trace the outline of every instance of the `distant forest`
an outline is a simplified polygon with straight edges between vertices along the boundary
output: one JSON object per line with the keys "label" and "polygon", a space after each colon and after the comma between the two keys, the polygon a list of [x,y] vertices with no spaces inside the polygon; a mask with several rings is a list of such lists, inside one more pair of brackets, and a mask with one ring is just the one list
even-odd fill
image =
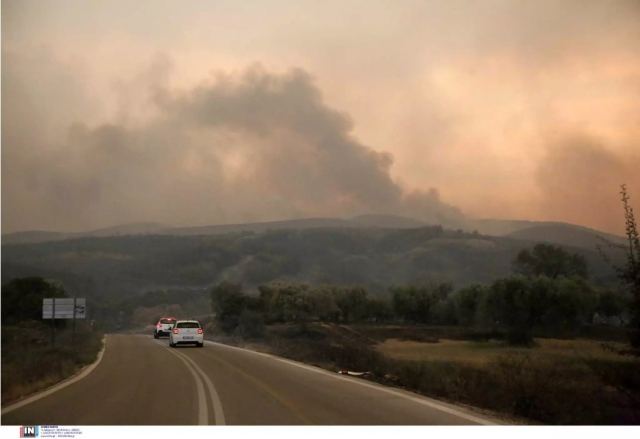
{"label": "distant forest", "polygon": [[[19,277],[39,276],[60,281],[71,294],[117,299],[165,290],[203,291],[223,281],[243,284],[244,290],[257,292],[257,286],[275,281],[358,286],[365,288],[373,296],[385,295],[394,286],[445,282],[459,288],[478,283],[490,283],[512,273],[514,259],[520,251],[533,245],[530,241],[443,229],[440,225],[407,229],[361,228],[321,228],[298,230],[293,229],[256,232],[249,231],[214,235],[192,236],[152,235],[96,237],[30,244],[6,244],[2,246],[3,283]],[[586,260],[590,282],[596,285],[616,285],[615,273],[598,253],[597,249],[566,247]]]}

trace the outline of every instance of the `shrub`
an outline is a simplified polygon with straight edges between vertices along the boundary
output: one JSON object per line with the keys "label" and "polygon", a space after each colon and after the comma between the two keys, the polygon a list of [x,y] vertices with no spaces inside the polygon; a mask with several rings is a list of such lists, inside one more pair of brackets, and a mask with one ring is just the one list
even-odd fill
{"label": "shrub", "polygon": [[459,324],[465,326],[472,326],[477,323],[480,304],[486,294],[487,288],[481,285],[473,285],[457,291],[452,295],[451,300],[453,304],[456,321]]}
{"label": "shrub", "polygon": [[552,278],[556,278],[561,276],[586,278],[588,273],[586,261],[584,257],[580,255],[567,252],[562,247],[548,244],[537,244],[531,251],[527,249],[521,251],[517,256],[513,263],[515,272],[529,276],[546,276]]}
{"label": "shrub", "polygon": [[62,286],[39,277],[30,277],[14,279],[9,282],[2,285],[2,320],[3,324],[12,324],[27,320],[39,320],[42,316],[42,298],[65,297],[66,294]]}
{"label": "shrub", "polygon": [[396,315],[406,321],[420,323],[432,323],[436,318],[436,312],[438,304],[446,299],[451,290],[451,285],[447,283],[422,286],[411,286],[395,287],[391,289],[393,306]]}
{"label": "shrub", "polygon": [[222,330],[226,332],[231,332],[238,326],[239,320],[241,314],[247,306],[247,296],[244,295],[241,285],[226,282],[222,282],[213,288],[210,293],[212,309]]}
{"label": "shrub", "polygon": [[243,338],[262,338],[265,333],[265,326],[263,317],[261,313],[247,309],[246,309],[239,315],[238,325],[236,329],[236,333]]}
{"label": "shrub", "polygon": [[[71,330],[59,330],[56,335],[56,346],[52,347],[49,343],[49,327],[41,322],[26,322],[16,326],[2,326],[2,403],[16,399],[48,386],[73,374],[79,367],[93,362],[102,346],[102,333],[95,331],[91,331],[88,325],[79,322],[76,335],[75,345],[71,343]],[[25,336],[29,342],[25,343]]]}
{"label": "shrub", "polygon": [[533,342],[532,329],[538,315],[536,313],[541,304],[536,302],[540,299],[541,291],[531,294],[529,283],[525,278],[513,277],[496,281],[491,287],[490,293],[486,296],[484,308],[488,318],[497,325],[506,328],[508,343],[520,345],[529,345]]}

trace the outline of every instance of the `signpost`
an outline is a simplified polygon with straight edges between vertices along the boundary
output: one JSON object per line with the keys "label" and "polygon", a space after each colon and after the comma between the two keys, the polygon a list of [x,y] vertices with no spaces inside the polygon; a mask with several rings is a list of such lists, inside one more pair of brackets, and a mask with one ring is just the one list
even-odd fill
{"label": "signpost", "polygon": [[76,327],[75,323],[76,319],[86,319],[86,298],[73,298],[44,298],[42,316],[43,319],[51,319],[52,323],[52,345],[55,345],[55,319],[73,319],[72,327],[73,329],[72,336],[72,342],[75,343],[75,331]]}
{"label": "signpost", "polygon": [[73,298],[47,298],[43,299],[43,319],[86,319],[86,298]]}

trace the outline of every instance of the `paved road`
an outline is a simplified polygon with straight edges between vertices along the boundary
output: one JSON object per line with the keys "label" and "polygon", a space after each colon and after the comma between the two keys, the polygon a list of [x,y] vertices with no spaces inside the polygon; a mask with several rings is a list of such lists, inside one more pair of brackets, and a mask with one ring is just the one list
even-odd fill
{"label": "paved road", "polygon": [[167,339],[155,340],[150,336],[138,335],[109,335],[106,340],[106,349],[100,363],[85,377],[49,395],[7,413],[3,406],[2,425],[186,425],[213,424],[246,425],[444,425],[492,423],[480,415],[407,392],[382,386],[359,379],[340,375],[280,358],[209,342],[202,348],[169,348]]}

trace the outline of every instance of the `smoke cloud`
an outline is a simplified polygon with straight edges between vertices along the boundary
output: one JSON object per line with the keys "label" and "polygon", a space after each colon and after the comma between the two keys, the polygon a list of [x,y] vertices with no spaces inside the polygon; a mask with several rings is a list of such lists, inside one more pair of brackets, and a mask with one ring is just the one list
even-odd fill
{"label": "smoke cloud", "polygon": [[244,4],[229,0],[183,4],[155,1],[4,0],[2,6],[2,232],[30,229],[67,230],[89,229],[135,221],[157,221],[179,225],[251,221],[313,216],[346,216],[365,212],[392,213],[416,216],[430,222],[458,224],[466,217],[568,221],[617,233],[624,232],[617,193],[620,183],[626,182],[637,210],[640,192],[637,174],[640,145],[640,3],[636,0],[545,0],[522,2],[453,0],[445,2],[367,0],[362,2],[277,0]]}
{"label": "smoke cloud", "polygon": [[[315,216],[342,216],[373,212],[410,215],[432,222],[453,224],[463,220],[458,210],[440,201],[436,190],[406,193],[390,176],[391,154],[373,151],[351,135],[353,124],[348,116],[327,106],[309,74],[299,69],[280,74],[271,73],[258,65],[234,74],[218,73],[215,79],[188,90],[172,90],[156,83],[146,95],[152,116],[141,122],[93,125],[72,123],[61,144],[43,147],[47,139],[32,139],[30,130],[8,125],[3,132],[7,135],[3,195],[15,205],[20,204],[21,210],[3,209],[3,221],[6,228],[37,227],[42,219],[56,228],[87,228],[125,222],[149,220],[178,224],[208,224]],[[151,77],[167,66],[155,63],[148,72]]]}
{"label": "smoke cloud", "polygon": [[640,199],[640,151],[621,154],[608,150],[604,144],[596,139],[583,136],[574,136],[550,144],[545,159],[540,162],[536,177],[542,193],[541,205],[549,214],[550,219],[562,220],[579,224],[586,219],[595,227],[605,230],[619,230],[624,223],[623,209],[618,194],[622,183],[626,184],[632,196],[632,203],[637,204]]}

